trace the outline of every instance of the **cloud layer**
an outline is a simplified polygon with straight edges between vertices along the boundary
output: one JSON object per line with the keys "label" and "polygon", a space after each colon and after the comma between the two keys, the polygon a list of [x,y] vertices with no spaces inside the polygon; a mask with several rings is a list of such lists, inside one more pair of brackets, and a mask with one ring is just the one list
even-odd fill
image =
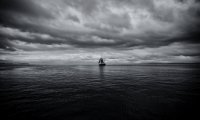
{"label": "cloud layer", "polygon": [[108,63],[113,64],[119,61],[124,64],[141,63],[154,63],[158,62],[171,63],[184,62],[188,63],[199,62],[200,55],[199,48],[200,44],[199,42],[200,24],[199,20],[200,16],[200,2],[196,0],[55,0],[1,0],[0,5],[0,46],[1,60],[8,60],[24,62],[48,63],[47,61],[55,63],[78,63],[82,60],[84,64],[95,63],[100,56],[105,57]]}

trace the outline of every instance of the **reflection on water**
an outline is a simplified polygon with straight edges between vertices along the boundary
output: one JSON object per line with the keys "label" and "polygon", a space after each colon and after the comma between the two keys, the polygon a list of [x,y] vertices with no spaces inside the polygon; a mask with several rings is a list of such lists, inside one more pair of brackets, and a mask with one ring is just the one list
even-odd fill
{"label": "reflection on water", "polygon": [[105,66],[99,66],[100,79],[104,79],[104,70]]}
{"label": "reflection on water", "polygon": [[183,65],[163,65],[151,66],[147,65],[135,66],[60,66],[31,66],[15,67],[7,69],[5,68],[0,70],[0,105],[1,117],[9,120],[18,119],[29,119],[36,120],[40,119],[65,120],[75,120],[79,119],[84,120],[119,120],[117,119],[125,120],[129,119],[134,120],[181,119],[181,118],[192,119],[198,116],[198,111],[195,109],[199,108],[200,94],[200,80],[199,82],[200,74],[199,75],[200,67],[196,65]]}

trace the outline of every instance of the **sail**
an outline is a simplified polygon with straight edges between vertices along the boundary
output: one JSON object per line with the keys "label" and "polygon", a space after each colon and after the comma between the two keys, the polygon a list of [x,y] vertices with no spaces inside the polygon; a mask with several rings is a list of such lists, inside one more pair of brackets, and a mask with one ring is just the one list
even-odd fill
{"label": "sail", "polygon": [[99,63],[104,63],[103,58],[100,58],[99,61]]}

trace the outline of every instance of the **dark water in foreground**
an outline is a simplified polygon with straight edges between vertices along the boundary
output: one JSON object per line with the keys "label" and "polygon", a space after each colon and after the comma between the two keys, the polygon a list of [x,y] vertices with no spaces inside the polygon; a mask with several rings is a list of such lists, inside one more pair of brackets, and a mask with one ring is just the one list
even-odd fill
{"label": "dark water in foreground", "polygon": [[200,91],[200,69],[199,65],[188,65],[180,64],[178,65],[160,65],[122,66],[107,66],[103,67],[95,66],[21,66],[3,67],[0,71],[0,102],[1,118],[12,120],[13,119],[31,119],[36,120],[41,119],[64,120],[117,120],[119,119],[124,120],[128,119],[133,120],[158,120],[163,119],[168,120],[185,118],[186,119],[193,119],[198,116]]}

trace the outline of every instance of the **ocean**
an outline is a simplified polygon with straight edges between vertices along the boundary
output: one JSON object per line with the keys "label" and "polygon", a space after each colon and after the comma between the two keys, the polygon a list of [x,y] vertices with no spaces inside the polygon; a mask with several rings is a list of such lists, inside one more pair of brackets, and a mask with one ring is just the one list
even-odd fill
{"label": "ocean", "polygon": [[17,119],[36,120],[112,120],[164,120],[193,119],[197,119],[199,113],[200,91],[200,64],[151,64],[149,65],[138,65],[116,66],[79,66],[73,65],[69,66],[55,65],[40,65],[4,66],[0,67],[0,108],[2,120],[13,120]]}

